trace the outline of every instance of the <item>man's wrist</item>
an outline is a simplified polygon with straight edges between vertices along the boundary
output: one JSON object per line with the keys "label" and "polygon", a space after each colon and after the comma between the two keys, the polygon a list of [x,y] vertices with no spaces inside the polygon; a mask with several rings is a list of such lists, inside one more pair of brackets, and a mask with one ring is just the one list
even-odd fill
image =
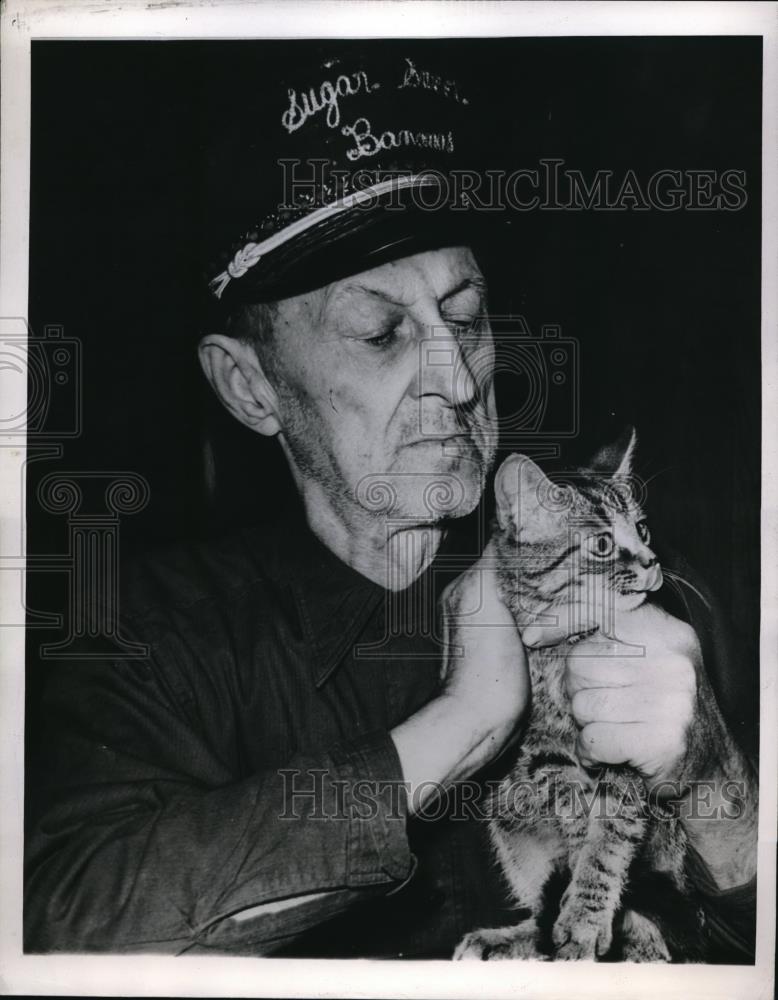
{"label": "man's wrist", "polygon": [[494,757],[506,744],[515,728],[515,721],[507,718],[497,721],[489,720],[455,694],[444,692],[403,723],[393,729],[391,733],[409,790],[409,813],[413,813],[438,789],[443,788],[468,777]]}

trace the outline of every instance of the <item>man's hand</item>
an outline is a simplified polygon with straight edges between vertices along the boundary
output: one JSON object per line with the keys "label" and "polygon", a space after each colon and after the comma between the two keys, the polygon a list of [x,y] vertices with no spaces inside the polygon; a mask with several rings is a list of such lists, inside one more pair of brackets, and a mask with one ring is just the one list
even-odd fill
{"label": "man's hand", "polygon": [[505,740],[512,735],[529,702],[530,686],[526,655],[512,615],[500,596],[492,548],[489,544],[480,560],[448,588],[443,594],[444,624],[446,632],[446,656],[444,666],[444,694],[452,705],[460,706],[474,730]]}
{"label": "man's hand", "polygon": [[651,604],[618,616],[616,627],[619,642],[610,642],[598,632],[571,646],[567,661],[567,686],[575,719],[581,728],[578,741],[578,757],[584,765],[628,763],[638,769],[652,783],[679,780],[689,732],[694,722],[697,697],[697,676],[701,666],[699,644],[692,628]]}
{"label": "man's hand", "polygon": [[492,759],[510,742],[529,703],[530,685],[525,651],[512,616],[500,597],[491,546],[487,546],[481,559],[446,590],[442,601],[446,643],[443,691],[439,696],[392,732],[406,779],[411,788],[411,806],[417,808],[433,790],[433,784],[446,785],[469,776]]}
{"label": "man's hand", "polygon": [[[629,763],[643,773],[652,787],[666,781],[666,793],[687,792],[688,798],[680,814],[688,834],[721,890],[746,883],[756,872],[757,782],[747,761],[728,733],[703,667],[699,643],[692,628],[654,606],[646,605],[620,616],[615,624],[619,643],[609,643],[598,632],[573,645],[568,656],[567,681],[574,716],[579,726],[578,755],[584,765]],[[704,795],[694,803],[695,785]]]}

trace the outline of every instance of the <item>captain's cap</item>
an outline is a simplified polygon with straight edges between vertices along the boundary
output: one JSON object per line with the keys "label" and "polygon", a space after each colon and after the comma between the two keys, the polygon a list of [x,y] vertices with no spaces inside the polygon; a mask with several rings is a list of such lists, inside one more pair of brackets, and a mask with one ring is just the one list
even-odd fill
{"label": "captain's cap", "polygon": [[478,113],[473,87],[462,67],[447,66],[420,43],[394,43],[377,54],[362,56],[352,43],[338,50],[330,42],[293,63],[256,98],[262,103],[264,119],[254,132],[244,115],[230,141],[221,147],[212,166],[221,171],[220,188],[235,217],[239,211],[246,227],[236,232],[207,277],[210,295],[228,305],[285,297],[424,249],[473,241],[477,222],[458,177],[480,171]]}

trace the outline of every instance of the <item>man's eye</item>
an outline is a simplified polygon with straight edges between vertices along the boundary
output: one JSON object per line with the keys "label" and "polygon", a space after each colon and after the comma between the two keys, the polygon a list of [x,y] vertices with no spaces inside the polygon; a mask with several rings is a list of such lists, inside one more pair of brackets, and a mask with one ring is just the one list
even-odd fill
{"label": "man's eye", "polygon": [[395,327],[369,338],[364,338],[363,342],[374,347],[383,347],[388,346],[396,339],[396,331]]}
{"label": "man's eye", "polygon": [[460,332],[468,332],[473,329],[476,322],[477,317],[472,315],[460,314],[447,314],[443,316],[448,325]]}

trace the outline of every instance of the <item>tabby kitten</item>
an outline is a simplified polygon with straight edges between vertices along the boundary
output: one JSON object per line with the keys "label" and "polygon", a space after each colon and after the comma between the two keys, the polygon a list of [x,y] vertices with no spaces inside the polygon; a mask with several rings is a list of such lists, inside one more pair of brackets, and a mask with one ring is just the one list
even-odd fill
{"label": "tabby kitten", "polygon": [[[514,926],[478,930],[464,937],[454,958],[517,958],[596,959],[611,951],[615,927],[618,932],[618,958],[634,961],[671,961],[668,945],[655,919],[620,905],[632,872],[638,869],[685,897],[684,868],[686,841],[682,826],[670,813],[657,819],[657,802],[647,809],[647,789],[637,771],[629,767],[584,769],[576,757],[577,731],[565,686],[567,643],[528,652],[532,697],[531,715],[516,762],[492,801],[490,835],[502,870],[517,903],[532,915]],[[550,610],[574,642],[582,620],[598,622],[603,636],[614,635],[613,616],[620,610],[633,610],[662,585],[662,571],[652,549],[644,515],[628,487],[636,436],[632,430],[628,440],[600,451],[588,470],[581,470],[566,487],[553,484],[530,458],[513,454],[503,464],[496,479],[497,517],[494,539],[502,595],[520,627],[542,619]],[[547,891],[554,875],[569,878],[549,940],[542,930],[548,906]]]}

